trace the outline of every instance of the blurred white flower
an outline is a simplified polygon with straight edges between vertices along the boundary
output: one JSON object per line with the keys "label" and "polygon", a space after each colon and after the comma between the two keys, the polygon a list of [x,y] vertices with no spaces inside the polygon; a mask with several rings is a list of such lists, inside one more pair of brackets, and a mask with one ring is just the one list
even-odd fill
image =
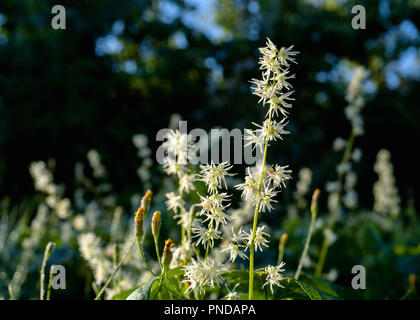
{"label": "blurred white flower", "polygon": [[195,190],[195,186],[194,183],[196,179],[196,175],[194,174],[181,174],[179,178],[179,188],[181,192],[184,192],[188,193],[193,190]]}
{"label": "blurred white flower", "polygon": [[173,210],[171,211],[177,212],[178,209],[180,209],[184,208],[185,202],[180,195],[175,194],[177,193],[171,192],[170,193],[166,193],[165,195],[168,200],[165,203],[168,209],[169,210]]}
{"label": "blurred white flower", "polygon": [[388,214],[392,216],[397,216],[400,212],[400,199],[393,172],[393,166],[391,160],[391,155],[388,150],[382,149],[378,153],[376,162],[374,166],[374,170],[378,175],[378,181],[374,184],[373,188],[374,200],[374,211],[380,213],[384,214]]}

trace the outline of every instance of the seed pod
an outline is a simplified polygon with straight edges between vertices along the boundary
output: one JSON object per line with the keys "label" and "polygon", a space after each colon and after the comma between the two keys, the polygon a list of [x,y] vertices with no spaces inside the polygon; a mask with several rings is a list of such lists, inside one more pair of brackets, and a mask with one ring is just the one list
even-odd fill
{"label": "seed pod", "polygon": [[145,211],[143,207],[139,207],[135,214],[135,218],[134,221],[135,227],[134,232],[138,242],[141,242],[144,232],[143,226],[144,222],[144,211]]}
{"label": "seed pod", "polygon": [[153,236],[157,239],[159,237],[161,225],[161,212],[159,211],[155,211],[152,218],[151,227]]}

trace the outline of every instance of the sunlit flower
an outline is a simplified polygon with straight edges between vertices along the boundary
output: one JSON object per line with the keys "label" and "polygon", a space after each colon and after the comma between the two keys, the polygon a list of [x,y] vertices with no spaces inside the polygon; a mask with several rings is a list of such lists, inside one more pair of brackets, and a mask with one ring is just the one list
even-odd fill
{"label": "sunlit flower", "polygon": [[188,287],[184,293],[188,294],[196,289],[198,289],[200,293],[204,290],[204,286],[208,285],[213,288],[218,285],[222,282],[222,265],[215,263],[210,257],[206,264],[198,258],[196,261],[193,257],[191,260],[191,264],[187,265],[183,268],[185,272],[184,275],[186,279],[181,282],[188,283]]}
{"label": "sunlit flower", "polygon": [[265,188],[261,193],[259,197],[259,210],[260,212],[271,211],[273,208],[273,203],[277,202],[279,202],[273,198],[277,195],[278,191],[274,191],[274,188],[268,189],[270,188]]}
{"label": "sunlit flower", "polygon": [[247,200],[253,200],[258,190],[258,181],[256,175],[252,174],[249,167],[248,169],[247,167],[248,173],[248,174],[245,178],[245,182],[239,184],[235,186],[236,189],[241,190],[242,190],[242,198],[246,199]]}
{"label": "sunlit flower", "polygon": [[[269,234],[263,231],[265,227],[266,226],[261,226],[263,227],[257,227],[255,234],[254,244],[255,248],[255,251],[258,251],[258,248],[260,251],[264,251],[263,250],[262,246],[268,247],[267,243],[269,243],[269,241],[265,238],[270,236],[269,235]],[[248,245],[249,247],[252,243],[252,232],[248,233],[250,234],[246,233],[248,241]]]}
{"label": "sunlit flower", "polygon": [[273,286],[284,288],[280,283],[280,281],[284,279],[282,274],[280,274],[286,270],[282,267],[284,267],[286,263],[282,262],[277,266],[268,266],[264,269],[267,274],[266,281],[263,286],[263,288],[267,285],[271,286],[270,287],[271,292],[274,293],[273,288]]}
{"label": "sunlit flower", "polygon": [[274,187],[279,187],[281,186],[286,187],[286,186],[285,182],[290,179],[291,179],[291,170],[287,169],[289,167],[288,165],[284,166],[281,166],[276,164],[274,168],[275,169],[268,170],[267,172],[268,178],[267,176],[267,181],[268,183],[272,183]]}
{"label": "sunlit flower", "polygon": [[243,259],[248,259],[248,258],[247,254],[243,251],[241,249],[238,244],[230,243],[222,249],[222,252],[229,252],[230,256],[229,261],[233,263],[236,259],[238,256]]}
{"label": "sunlit flower", "polygon": [[224,298],[226,300],[239,300],[240,296],[239,295],[236,291],[236,289],[239,285],[237,282],[231,291],[229,288],[227,288],[228,292]]}
{"label": "sunlit flower", "polygon": [[226,176],[232,176],[233,174],[227,172],[234,166],[230,166],[227,162],[223,162],[217,165],[213,163],[206,165],[200,165],[201,171],[201,180],[207,185],[208,189],[212,192],[223,187],[227,188],[226,180]]}
{"label": "sunlit flower", "polygon": [[198,237],[198,239],[196,243],[198,246],[201,242],[205,247],[209,241],[210,248],[214,246],[214,240],[220,239],[221,235],[220,231],[216,230],[216,228],[209,229],[201,227],[197,227],[199,228],[192,228],[192,232],[194,233],[194,237]]}

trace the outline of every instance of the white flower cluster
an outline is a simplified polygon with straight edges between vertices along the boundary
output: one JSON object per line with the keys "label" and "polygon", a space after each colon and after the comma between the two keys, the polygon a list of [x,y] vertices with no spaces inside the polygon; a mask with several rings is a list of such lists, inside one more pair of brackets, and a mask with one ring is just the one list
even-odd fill
{"label": "white flower cluster", "polygon": [[[358,66],[354,69],[352,78],[347,88],[346,100],[349,104],[345,109],[345,114],[347,118],[351,123],[352,131],[351,137],[347,140],[340,137],[336,138],[333,143],[333,151],[341,151],[345,150],[343,160],[336,168],[339,177],[338,181],[328,182],[326,188],[328,194],[328,207],[330,211],[340,214],[339,208],[342,200],[344,204],[348,209],[353,210],[358,206],[358,195],[354,188],[357,182],[357,176],[352,170],[352,163],[361,161],[362,155],[362,151],[358,148],[352,149],[354,138],[358,136],[363,135],[364,131],[363,124],[363,119],[361,115],[361,111],[365,105],[364,94],[362,87],[362,83],[368,77],[368,72],[363,66]],[[341,197],[344,188],[345,194]],[[343,176],[345,180],[343,182]]]}
{"label": "white flower cluster", "polygon": [[184,266],[185,273],[184,275],[186,279],[182,281],[187,283],[188,287],[185,292],[185,293],[189,294],[197,289],[200,293],[204,290],[205,286],[209,286],[213,288],[218,285],[222,282],[222,264],[216,263],[210,258],[204,263],[199,257],[196,261],[193,257],[191,260],[191,264]]}
{"label": "white flower cluster", "polygon": [[248,172],[244,182],[236,185],[237,190],[242,190],[242,198],[253,203],[254,206],[258,205],[259,212],[271,211],[273,208],[273,204],[278,201],[274,199],[278,193],[277,189],[285,186],[285,182],[291,178],[290,173],[292,172],[288,168],[288,166],[281,166],[276,164],[274,167],[265,166],[261,184],[260,183],[261,171],[263,170],[261,164],[259,164],[253,168],[247,168]]}
{"label": "white flower cluster", "polygon": [[400,211],[400,199],[397,188],[395,184],[395,179],[393,173],[393,166],[391,162],[391,153],[387,150],[383,149],[378,152],[376,162],[374,166],[374,170],[378,175],[378,181],[374,185],[373,189],[374,199],[374,211],[378,213],[389,214],[394,217],[398,215]]}
{"label": "white flower cluster", "polygon": [[133,143],[137,149],[137,153],[138,157],[142,160],[141,166],[138,168],[137,173],[145,189],[150,189],[151,187],[150,180],[151,176],[150,169],[154,163],[150,157],[152,152],[148,145],[148,139],[146,135],[142,134],[137,134],[132,137]]}
{"label": "white flower cluster", "polygon": [[343,202],[346,207],[351,210],[353,210],[357,208],[358,202],[358,195],[356,190],[355,187],[357,183],[357,175],[353,172],[351,171],[346,174],[345,178],[344,189],[345,193],[343,197]]}
{"label": "white flower cluster", "polygon": [[46,194],[46,202],[50,208],[54,210],[57,216],[62,219],[66,219],[70,217],[71,213],[71,203],[69,199],[62,197],[62,188],[56,185],[53,180],[53,176],[51,172],[43,161],[37,161],[31,163],[29,169],[30,173],[33,178],[35,186],[35,189]]}
{"label": "white flower cluster", "polygon": [[307,206],[307,201],[305,198],[309,190],[312,180],[312,173],[310,169],[305,167],[299,171],[298,176],[298,181],[296,185],[296,190],[293,195],[294,198],[296,202],[296,204],[299,209],[306,208]]}
{"label": "white flower cluster", "polygon": [[234,175],[228,172],[232,167],[228,163],[224,162],[219,164],[200,165],[201,170],[200,179],[206,184],[209,194],[205,196],[199,195],[201,200],[200,204],[201,210],[197,216],[205,216],[200,225],[192,228],[193,238],[197,238],[195,245],[197,246],[201,244],[206,248],[205,258],[203,262],[199,258],[196,262],[193,258],[192,264],[185,266],[186,274],[186,280],[189,284],[188,293],[199,287],[201,293],[203,286],[208,285],[213,288],[215,284],[219,284],[222,279],[220,275],[222,264],[208,257],[210,247],[214,248],[214,241],[221,238],[222,232],[221,227],[227,224],[229,217],[226,213],[226,209],[229,205],[230,195],[224,192],[219,192],[223,187],[227,188],[226,177]]}
{"label": "white flower cluster", "polygon": [[348,84],[346,99],[349,104],[346,108],[345,111],[346,116],[351,123],[353,131],[356,136],[363,135],[364,133],[363,123],[363,119],[361,116],[361,111],[365,104],[363,93],[362,86],[361,86],[368,74],[365,68],[361,66],[357,66],[354,71],[352,79],[349,85]]}
{"label": "white flower cluster", "polygon": [[[251,245],[252,234],[252,230],[249,231],[249,233],[240,228],[236,234],[232,227],[232,233],[230,239],[230,243],[225,246],[222,250],[224,252],[229,252],[230,256],[229,261],[233,263],[238,256],[243,259],[248,259],[246,251]],[[263,247],[268,247],[269,239],[268,241],[269,234],[264,231],[265,226],[257,227],[255,232],[254,247],[254,251],[263,251]]]}
{"label": "white flower cluster", "polygon": [[167,154],[167,155],[163,160],[163,168],[168,175],[174,175],[178,178],[179,184],[178,193],[172,192],[166,194],[167,201],[166,202],[168,209],[178,213],[181,221],[186,223],[185,228],[188,228],[190,219],[185,219],[187,218],[183,215],[186,214],[185,206],[185,202],[182,197],[184,192],[188,193],[193,190],[195,190],[194,182],[196,181],[196,175],[190,172],[188,165],[188,155],[194,148],[191,137],[187,133],[182,133],[178,130],[170,129],[164,137],[167,140],[161,145]]}
{"label": "white flower cluster", "polygon": [[267,285],[271,286],[270,287],[271,292],[274,293],[273,288],[273,286],[277,286],[283,288],[284,288],[280,283],[280,281],[284,279],[282,274],[280,274],[286,270],[282,267],[284,267],[286,263],[282,262],[279,265],[275,266],[270,266],[265,267],[264,271],[267,273],[266,281],[263,286],[263,288]]}
{"label": "white flower cluster", "polygon": [[226,213],[226,209],[229,205],[228,203],[230,196],[226,193],[218,191],[223,187],[227,188],[226,181],[226,176],[230,176],[234,175],[228,172],[232,167],[228,163],[224,162],[217,165],[212,163],[208,165],[201,165],[201,174],[200,178],[207,186],[209,194],[206,196],[199,195],[201,200],[200,206],[202,208],[198,215],[206,217],[201,223],[202,225],[206,223],[208,224],[204,227],[200,226],[197,228],[193,228],[194,237],[198,237],[196,245],[202,244],[206,246],[214,247],[214,240],[220,239],[222,232],[220,231],[220,227],[226,224],[230,217]]}
{"label": "white flower cluster", "polygon": [[[259,102],[268,107],[266,118],[262,125],[255,124],[257,129],[245,129],[245,146],[251,145],[255,148],[259,148],[262,151],[268,147],[270,141],[275,141],[282,138],[282,136],[289,133],[284,129],[287,124],[288,109],[292,107],[290,103],[292,92],[292,85],[287,81],[295,76],[289,74],[290,63],[295,61],[294,57],[298,52],[292,51],[292,47],[278,49],[269,38],[265,47],[258,49],[262,55],[259,61],[260,67],[262,71],[262,79],[251,79],[253,93],[259,97]],[[258,208],[259,212],[271,211],[276,200],[274,199],[279,191],[276,190],[285,186],[285,181],[291,178],[288,166],[275,165],[274,167],[260,165],[253,170],[248,167],[248,174],[245,178],[245,182],[237,185],[236,188],[242,191],[242,197],[246,200],[252,201]],[[283,117],[279,122],[272,118],[280,115]]]}
{"label": "white flower cluster", "polygon": [[92,149],[88,151],[87,156],[87,157],[89,164],[93,170],[93,174],[95,178],[105,178],[107,173],[106,170],[101,161],[101,157],[96,149]]}
{"label": "white flower cluster", "polygon": [[81,254],[85,260],[86,260],[93,271],[95,281],[99,284],[103,283],[112,272],[112,264],[109,260],[105,258],[103,250],[101,247],[100,239],[93,233],[87,233],[81,234],[78,238],[78,243]]}

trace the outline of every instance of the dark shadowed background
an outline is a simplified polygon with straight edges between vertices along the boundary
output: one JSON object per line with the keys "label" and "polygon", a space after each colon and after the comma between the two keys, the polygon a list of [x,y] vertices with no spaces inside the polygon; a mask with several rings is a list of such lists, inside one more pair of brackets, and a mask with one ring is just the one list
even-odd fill
{"label": "dark shadowed background", "polygon": [[[56,159],[55,179],[72,191],[75,161],[85,161],[87,151],[95,147],[100,153],[121,201],[127,201],[132,193],[142,189],[136,173],[139,163],[132,140],[134,133],[147,134],[153,151],[159,146],[154,137],[159,129],[167,127],[172,113],[179,113],[188,123],[189,128],[203,128],[207,130],[217,126],[229,129],[249,127],[251,121],[258,121],[264,117],[255,96],[251,95],[248,80],[257,76],[258,47],[263,46],[267,36],[280,46],[294,46],[300,53],[292,82],[296,91],[288,128],[292,133],[276,150],[277,160],[272,154],[270,162],[288,163],[296,174],[303,165],[312,168],[316,185],[323,188],[327,180],[336,179],[335,167],[339,159],[332,151],[332,141],[339,136],[347,138],[350,128],[344,116],[345,89],[349,79],[349,64],[362,64],[371,71],[366,108],[363,112],[366,132],[355,144],[363,151],[363,160],[356,169],[359,174],[358,190],[362,206],[370,208],[372,204],[372,184],[377,178],[372,169],[378,149],[386,148],[391,151],[397,183],[404,203],[410,198],[417,198],[420,185],[417,175],[419,160],[417,153],[419,132],[420,70],[420,1],[390,0],[373,1],[317,0],[220,0],[150,1],[136,0],[60,1],[67,13],[67,30],[51,29],[51,8],[57,1],[21,0],[1,0],[0,5],[0,194],[15,203],[35,193],[28,169],[30,161]],[[351,7],[356,4],[365,5],[367,15],[367,29],[355,31],[351,26]]]}

